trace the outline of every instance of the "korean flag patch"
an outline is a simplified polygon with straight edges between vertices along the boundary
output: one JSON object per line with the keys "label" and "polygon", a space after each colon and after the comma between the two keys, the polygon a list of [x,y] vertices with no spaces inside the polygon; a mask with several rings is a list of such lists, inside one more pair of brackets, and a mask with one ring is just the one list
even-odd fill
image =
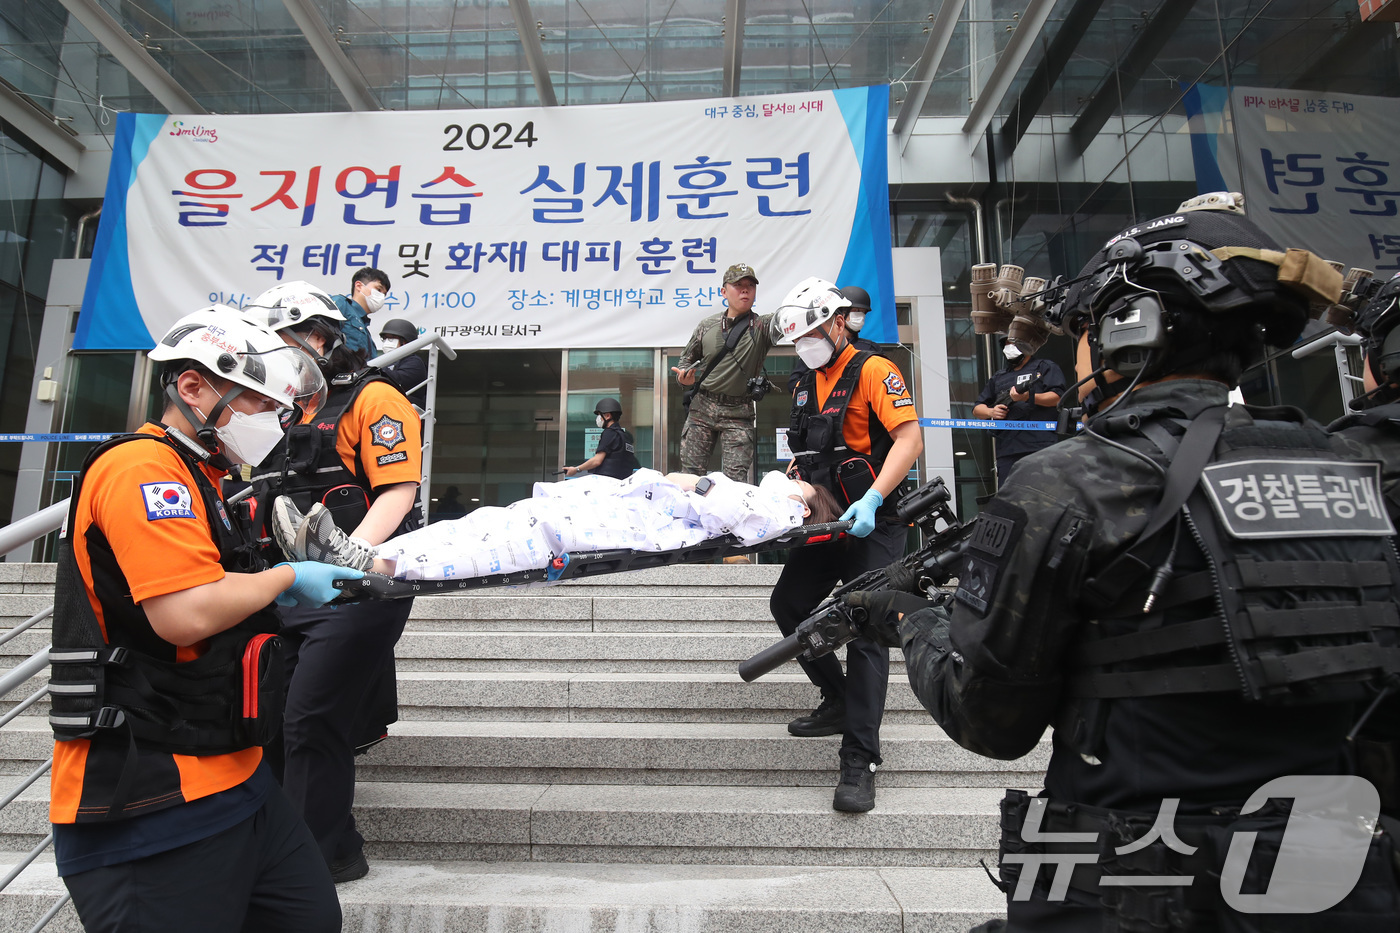
{"label": "korean flag patch", "polygon": [[403,422],[394,420],[386,414],[371,426],[372,446],[381,446],[392,451],[396,446],[405,440]]}
{"label": "korean flag patch", "polygon": [[192,500],[189,489],[185,484],[170,482],[143,484],[140,487],[149,521],[174,518],[196,518],[191,508]]}

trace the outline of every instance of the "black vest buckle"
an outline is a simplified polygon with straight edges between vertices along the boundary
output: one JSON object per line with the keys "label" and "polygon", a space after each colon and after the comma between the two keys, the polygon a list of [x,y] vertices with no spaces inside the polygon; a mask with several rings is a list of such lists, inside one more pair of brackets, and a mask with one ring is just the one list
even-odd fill
{"label": "black vest buckle", "polygon": [[104,706],[93,716],[93,727],[103,729],[118,728],[125,724],[125,712],[119,708],[111,706]]}

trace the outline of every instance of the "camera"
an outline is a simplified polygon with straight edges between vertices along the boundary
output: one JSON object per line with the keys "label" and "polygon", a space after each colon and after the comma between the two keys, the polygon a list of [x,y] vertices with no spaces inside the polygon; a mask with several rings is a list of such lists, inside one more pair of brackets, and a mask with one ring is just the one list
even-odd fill
{"label": "camera", "polygon": [[766,376],[760,375],[749,379],[746,386],[746,393],[751,399],[757,403],[762,401],[773,386],[773,385]]}

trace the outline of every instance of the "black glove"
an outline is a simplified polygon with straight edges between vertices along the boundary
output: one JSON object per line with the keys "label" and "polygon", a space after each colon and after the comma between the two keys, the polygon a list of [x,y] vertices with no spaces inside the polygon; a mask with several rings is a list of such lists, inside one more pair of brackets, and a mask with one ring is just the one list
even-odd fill
{"label": "black glove", "polygon": [[902,591],[909,593],[918,593],[920,574],[916,569],[906,566],[903,561],[896,561],[885,568],[886,583],[888,589]]}
{"label": "black glove", "polygon": [[928,608],[932,605],[928,600],[903,591],[886,589],[874,591],[860,591],[846,595],[843,600],[846,607],[863,609],[867,617],[862,626],[862,635],[888,647],[902,647],[898,628],[899,616]]}

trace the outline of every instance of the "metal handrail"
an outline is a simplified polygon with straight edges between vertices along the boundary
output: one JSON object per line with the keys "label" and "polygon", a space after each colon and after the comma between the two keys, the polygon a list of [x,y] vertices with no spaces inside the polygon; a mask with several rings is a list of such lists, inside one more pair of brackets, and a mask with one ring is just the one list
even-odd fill
{"label": "metal handrail", "polygon": [[[69,500],[65,499],[0,529],[0,554],[7,554],[61,528],[68,514]],[[48,668],[50,644],[0,677],[0,697],[7,696],[20,686]],[[53,831],[26,854],[0,881],[0,891],[4,890],[53,843]],[[52,769],[53,760],[51,756],[0,799],[0,809],[6,807]],[[10,642],[24,632],[52,616],[54,607],[51,605],[0,635],[0,645]],[[45,684],[0,717],[0,727],[7,725],[49,693],[49,687]],[[70,895],[65,892],[30,929],[28,933],[40,933],[69,902]]]}
{"label": "metal handrail", "polygon": [[0,636],[0,646],[5,644],[34,625],[52,616],[54,607],[49,606]]}
{"label": "metal handrail", "polygon": [[70,499],[64,499],[0,529],[0,555],[4,555],[21,547],[60,528],[66,517]]}

